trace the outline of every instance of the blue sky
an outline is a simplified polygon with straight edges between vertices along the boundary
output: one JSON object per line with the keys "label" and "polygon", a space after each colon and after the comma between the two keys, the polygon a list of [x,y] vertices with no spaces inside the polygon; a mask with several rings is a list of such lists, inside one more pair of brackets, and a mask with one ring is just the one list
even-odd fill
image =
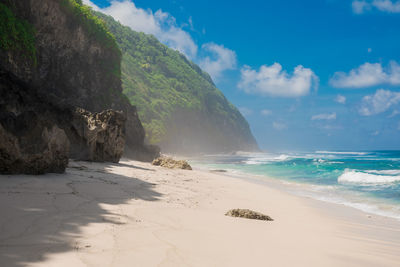
{"label": "blue sky", "polygon": [[367,150],[400,149],[400,0],[373,0],[257,1],[253,0],[243,1],[190,1],[186,0],[164,1],[139,0],[128,1],[83,0],[89,5],[113,16],[122,23],[138,31],[154,34],[159,40],[173,48],[179,50],[210,73],[219,89],[238,107],[249,122],[251,129],[262,149],[275,151],[292,150]]}

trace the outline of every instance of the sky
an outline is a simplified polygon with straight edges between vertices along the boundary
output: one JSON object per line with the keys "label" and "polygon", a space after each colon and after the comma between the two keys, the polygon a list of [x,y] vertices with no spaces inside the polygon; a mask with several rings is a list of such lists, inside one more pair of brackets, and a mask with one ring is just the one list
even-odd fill
{"label": "sky", "polygon": [[248,121],[251,129],[261,148],[268,151],[357,150],[383,150],[400,149],[400,1],[396,0],[264,0],[231,1],[213,0],[194,1],[184,0],[121,0],[117,1],[99,0],[84,0],[83,2],[98,10],[111,15],[123,24],[135,30],[155,35],[159,40],[172,48],[180,51],[210,74],[217,86],[233,104],[237,106]]}

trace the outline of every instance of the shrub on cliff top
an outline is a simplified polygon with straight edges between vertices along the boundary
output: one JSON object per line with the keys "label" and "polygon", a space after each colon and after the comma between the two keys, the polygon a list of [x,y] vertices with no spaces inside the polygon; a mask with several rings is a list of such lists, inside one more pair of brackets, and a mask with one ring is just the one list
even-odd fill
{"label": "shrub on cliff top", "polygon": [[4,50],[17,50],[22,52],[22,54],[26,56],[30,59],[36,64],[36,54],[35,37],[35,33],[34,29],[31,24],[24,20],[17,18],[11,9],[4,4],[0,3],[0,48]]}

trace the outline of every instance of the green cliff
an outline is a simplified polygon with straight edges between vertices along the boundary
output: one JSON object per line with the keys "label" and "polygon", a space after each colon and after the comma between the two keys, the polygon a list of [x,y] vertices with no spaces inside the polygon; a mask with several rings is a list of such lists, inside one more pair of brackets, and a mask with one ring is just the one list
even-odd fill
{"label": "green cliff", "polygon": [[190,153],[194,152],[215,153],[241,150],[252,151],[258,149],[255,139],[252,135],[247,122],[234,105],[233,106],[215,86],[210,76],[179,52],[171,49],[157,40],[154,36],[136,32],[114,20],[112,17],[96,12],[97,16],[104,20],[109,30],[114,36],[122,52],[122,60],[121,71],[123,92],[133,105],[137,106],[139,115],[146,131],[146,136],[150,143],[160,145],[164,152]]}
{"label": "green cliff", "polygon": [[[90,112],[100,112],[110,109],[123,111],[127,119],[125,124],[126,136],[125,156],[143,160],[152,160],[157,154],[157,148],[144,145],[145,133],[136,109],[123,93],[121,78],[121,65],[122,55],[114,37],[108,30],[104,21],[93,14],[90,8],[82,4],[82,0],[0,0],[0,74],[4,74],[4,81],[9,77],[13,77],[22,83],[26,84],[40,96],[44,96],[47,102],[59,107],[65,106],[82,108]],[[8,112],[20,114],[14,111],[29,105],[22,100],[15,105],[19,108],[12,107],[4,101],[5,97],[1,94],[0,101],[0,109],[3,104],[5,112],[0,112],[0,116]],[[3,90],[4,94],[9,95],[7,88],[12,87],[8,85]]]}

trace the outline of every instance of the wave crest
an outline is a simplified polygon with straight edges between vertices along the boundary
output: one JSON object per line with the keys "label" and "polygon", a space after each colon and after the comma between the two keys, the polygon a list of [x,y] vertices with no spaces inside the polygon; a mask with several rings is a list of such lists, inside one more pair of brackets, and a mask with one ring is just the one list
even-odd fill
{"label": "wave crest", "polygon": [[337,151],[315,151],[315,153],[320,154],[329,154],[346,155],[366,155],[369,153],[365,152],[353,152]]}
{"label": "wave crest", "polygon": [[[379,171],[361,172],[353,170],[346,169],[343,174],[338,177],[338,183],[353,183],[362,185],[381,184],[385,184],[397,182],[400,182],[400,175],[379,175],[379,173],[385,173],[385,172]],[[392,171],[386,171],[387,174],[388,173],[396,173],[396,169]]]}
{"label": "wave crest", "polygon": [[273,155],[264,157],[255,157],[248,160],[245,163],[249,165],[253,165],[266,163],[271,162],[276,162],[289,160],[291,158],[290,156],[285,154],[282,154],[278,156]]}

